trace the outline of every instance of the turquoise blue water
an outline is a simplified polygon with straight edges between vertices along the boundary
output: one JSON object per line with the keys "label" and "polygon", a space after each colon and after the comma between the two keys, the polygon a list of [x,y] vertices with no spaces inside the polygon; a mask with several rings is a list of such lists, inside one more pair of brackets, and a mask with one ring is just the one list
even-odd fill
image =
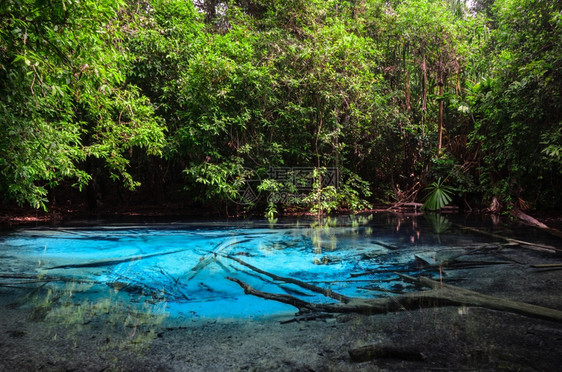
{"label": "turquoise blue water", "polygon": [[223,318],[276,316],[295,313],[296,309],[291,306],[245,294],[240,286],[227,278],[236,278],[261,291],[289,295],[311,302],[333,302],[330,298],[257,272],[255,268],[280,276],[293,278],[350,296],[363,297],[389,296],[414,290],[413,286],[404,283],[395,272],[411,275],[443,275],[438,266],[440,261],[474,245],[491,242],[488,238],[457,230],[447,218],[436,225],[434,221],[412,216],[342,216],[320,222],[314,220],[286,220],[272,225],[265,221],[205,222],[173,223],[146,225],[115,225],[42,227],[16,230],[0,236],[0,295],[5,303],[12,301],[27,301],[35,307],[47,302],[47,315],[60,307],[79,306],[83,303],[125,307],[176,318]]}

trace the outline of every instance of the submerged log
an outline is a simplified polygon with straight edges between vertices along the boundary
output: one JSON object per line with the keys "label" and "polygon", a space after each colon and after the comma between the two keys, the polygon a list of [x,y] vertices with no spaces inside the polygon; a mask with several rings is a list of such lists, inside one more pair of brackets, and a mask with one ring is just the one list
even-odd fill
{"label": "submerged log", "polygon": [[204,257],[202,257],[198,263],[191,269],[192,272],[187,278],[188,281],[192,279],[201,271],[211,263],[215,261],[217,256],[225,249],[229,247],[251,241],[251,239],[245,239],[238,241],[229,241],[231,240],[221,242],[215,246],[211,252]]}
{"label": "submerged log", "polygon": [[382,314],[405,310],[415,310],[423,308],[430,308],[450,306],[474,306],[514,313],[536,318],[544,319],[558,322],[562,322],[562,311],[487,295],[435,281],[424,277],[416,278],[400,275],[406,280],[432,288],[431,290],[411,293],[384,298],[371,299],[355,298],[350,298],[347,303],[311,303],[289,295],[269,293],[260,291],[236,278],[226,277],[231,281],[235,282],[243,288],[245,293],[266,299],[272,300],[291,305],[303,311],[334,313],[358,313],[367,315]]}
{"label": "submerged log", "polygon": [[545,252],[552,253],[562,252],[562,250],[549,245],[534,243],[510,238],[497,234],[490,232],[485,231],[472,227],[464,226],[460,226],[456,226],[461,229],[479,233],[480,234],[489,236],[494,238],[503,240],[510,244],[515,245],[521,245],[533,250]]}
{"label": "submerged log", "polygon": [[[258,273],[268,276],[274,280],[281,281],[299,286],[302,288],[312,291],[337,300],[345,303],[349,302],[350,298],[333,291],[292,278],[279,276],[277,275],[258,268],[236,257],[229,255],[221,255],[235,261],[244,266],[245,266]],[[227,279],[239,282],[239,281],[228,278]]]}
{"label": "submerged log", "polygon": [[525,213],[515,206],[510,213],[522,221],[530,225],[538,228],[552,235],[557,237],[562,238],[562,231],[554,228],[550,227],[531,216]]}
{"label": "submerged log", "polygon": [[128,257],[118,259],[108,260],[102,260],[82,263],[61,265],[45,268],[45,270],[61,269],[78,268],[100,267],[113,266],[123,263],[128,262],[138,261],[154,257],[168,255],[178,253],[186,250],[182,249],[178,250],[160,253],[155,253],[151,254]]}
{"label": "submerged log", "polygon": [[389,345],[374,344],[372,345],[367,345],[362,347],[349,350],[349,354],[352,361],[357,362],[361,362],[370,361],[376,359],[385,358],[415,361],[421,361],[425,358],[418,349],[411,347],[400,347]]}

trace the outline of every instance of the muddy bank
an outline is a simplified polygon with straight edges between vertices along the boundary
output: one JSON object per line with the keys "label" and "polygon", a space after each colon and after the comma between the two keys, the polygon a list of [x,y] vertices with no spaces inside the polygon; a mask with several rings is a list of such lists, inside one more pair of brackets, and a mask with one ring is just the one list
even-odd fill
{"label": "muddy bank", "polygon": [[[1,348],[4,356],[0,366],[7,371],[45,370],[50,371],[80,370],[85,371],[121,370],[126,371],[230,371],[248,370],[263,371],[305,371],[426,370],[435,369],[458,370],[523,370],[552,371],[558,368],[562,346],[562,328],[557,324],[476,308],[441,308],[366,317],[355,315],[347,315],[324,321],[284,324],[275,321],[217,322],[212,321],[176,327],[165,327],[153,329],[137,329],[136,332],[152,333],[148,343],[133,343],[135,329],[128,329],[123,333],[105,333],[101,337],[97,327],[93,325],[76,333],[63,328],[46,331],[43,327],[23,326],[16,322],[10,325],[2,324]],[[423,358],[419,361],[401,360],[397,358],[382,358],[356,364],[350,359],[349,350],[370,344],[389,345],[399,348],[414,348]]]}

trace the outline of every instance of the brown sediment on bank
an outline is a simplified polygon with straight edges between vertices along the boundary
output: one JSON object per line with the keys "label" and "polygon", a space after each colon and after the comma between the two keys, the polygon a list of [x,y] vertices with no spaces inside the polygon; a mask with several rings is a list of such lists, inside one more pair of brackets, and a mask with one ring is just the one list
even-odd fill
{"label": "brown sediment on bank", "polygon": [[107,219],[162,219],[185,218],[204,218],[219,217],[219,214],[213,214],[210,210],[197,206],[181,206],[170,204],[157,205],[119,206],[92,211],[86,206],[79,206],[72,208],[55,207],[46,211],[29,208],[23,208],[11,206],[2,206],[0,209],[0,228],[55,224],[76,220],[89,220],[93,221]]}

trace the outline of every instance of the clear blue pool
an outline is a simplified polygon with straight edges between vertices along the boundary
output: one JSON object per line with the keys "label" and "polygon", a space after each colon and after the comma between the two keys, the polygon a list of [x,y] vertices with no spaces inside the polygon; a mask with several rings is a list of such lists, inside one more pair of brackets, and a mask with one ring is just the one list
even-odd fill
{"label": "clear blue pool", "polygon": [[[352,363],[348,351],[360,345],[412,343],[429,356],[428,361],[405,365],[403,360],[389,362],[397,370],[479,368],[490,369],[525,366],[532,364],[505,364],[504,355],[513,355],[514,360],[540,360],[538,369],[551,370],[557,361],[560,331],[555,324],[535,318],[463,306],[400,312],[369,317],[350,314],[322,314],[312,322],[295,316],[298,308],[247,294],[233,278],[263,292],[288,296],[313,303],[334,302],[331,298],[287,282],[282,276],[350,296],[368,298],[388,297],[419,290],[399,275],[424,276],[482,293],[559,309],[559,271],[536,271],[531,264],[559,263],[559,254],[507,242],[505,236],[561,249],[560,240],[533,228],[509,222],[495,224],[482,216],[398,215],[388,213],[323,219],[320,223],[313,218],[285,219],[272,225],[262,220],[228,221],[202,221],[154,223],[98,221],[0,231],[0,371],[103,371],[154,371],[327,370],[358,371],[385,368],[384,361]],[[465,227],[477,227],[480,232]]]}
{"label": "clear blue pool", "polygon": [[0,293],[4,303],[23,300],[36,307],[47,302],[44,317],[54,317],[58,309],[78,308],[84,304],[98,308],[118,306],[176,318],[227,318],[272,316],[296,312],[292,306],[245,295],[239,285],[226,278],[233,277],[245,282],[262,291],[287,294],[312,302],[333,301],[317,293],[310,292],[295,285],[276,281],[241,264],[239,260],[276,275],[290,277],[350,296],[365,297],[387,296],[413,290],[394,273],[438,275],[439,270],[430,263],[439,263],[440,257],[453,256],[466,247],[488,241],[488,238],[456,230],[447,218],[436,226],[434,221],[421,218],[387,215],[347,216],[327,220],[320,224],[314,220],[289,220],[272,225],[264,221],[210,222],[173,223],[150,225],[107,225],[83,227],[70,226],[21,229],[0,236]]}

